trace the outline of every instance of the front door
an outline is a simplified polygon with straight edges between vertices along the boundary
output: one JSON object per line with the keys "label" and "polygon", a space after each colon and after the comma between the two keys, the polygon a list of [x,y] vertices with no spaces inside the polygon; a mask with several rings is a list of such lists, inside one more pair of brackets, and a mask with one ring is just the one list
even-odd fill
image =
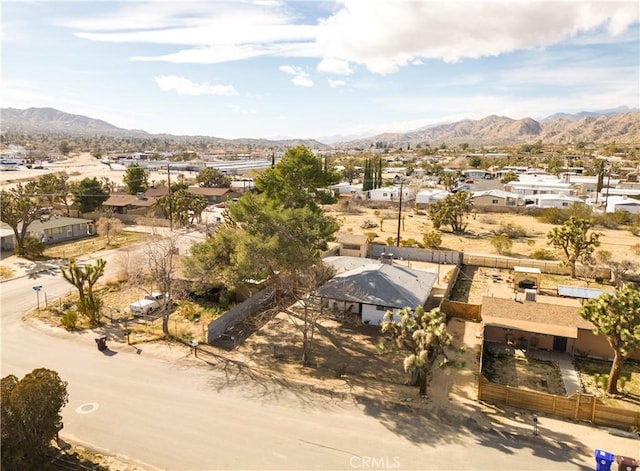
{"label": "front door", "polygon": [[566,352],[567,344],[567,339],[566,337],[562,337],[554,336],[553,346],[553,350],[555,351]]}

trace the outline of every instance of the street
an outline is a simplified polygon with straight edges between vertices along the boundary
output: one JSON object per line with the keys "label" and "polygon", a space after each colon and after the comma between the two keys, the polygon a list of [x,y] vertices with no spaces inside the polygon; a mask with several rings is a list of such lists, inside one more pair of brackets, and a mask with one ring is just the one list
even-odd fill
{"label": "street", "polygon": [[156,468],[171,470],[261,469],[488,469],[494,470],[541,469],[594,469],[589,456],[573,457],[571,448],[551,449],[543,442],[526,442],[471,432],[467,429],[450,427],[445,423],[370,404],[333,400],[325,396],[295,389],[269,379],[255,380],[231,371],[229,377],[220,368],[189,356],[188,351],[177,345],[178,353],[166,359],[155,350],[139,344],[140,352],[133,346],[110,339],[106,353],[98,351],[94,341],[95,333],[72,333],[39,325],[37,321],[21,321],[22,313],[36,307],[37,295],[32,286],[43,286],[38,294],[43,306],[45,293],[49,302],[71,288],[55,270],[34,278],[24,277],[0,283],[2,350],[2,377],[12,373],[19,377],[38,367],[52,368],[68,383],[69,401],[63,412],[64,422],[61,438],[87,444],[99,451],[128,457]]}

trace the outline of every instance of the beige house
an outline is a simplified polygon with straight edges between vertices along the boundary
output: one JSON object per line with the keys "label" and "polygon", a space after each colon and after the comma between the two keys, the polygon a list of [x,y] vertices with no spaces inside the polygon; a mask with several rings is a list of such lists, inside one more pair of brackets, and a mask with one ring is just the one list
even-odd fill
{"label": "beige house", "polygon": [[513,207],[523,206],[525,203],[523,196],[518,194],[496,189],[491,190],[473,192],[472,200],[474,207]]}
{"label": "beige house", "polygon": [[[501,298],[483,297],[481,312],[485,341],[505,344],[520,348],[530,348],[570,353],[572,355],[586,356],[607,359],[613,358],[613,350],[605,336],[593,334],[594,325],[580,316],[578,307],[530,301],[517,301]],[[640,352],[635,352],[634,358],[639,358]]]}
{"label": "beige house", "polygon": [[107,200],[103,204],[103,208],[110,210],[115,214],[147,215],[156,203],[156,198],[144,195],[116,194],[111,194]]}

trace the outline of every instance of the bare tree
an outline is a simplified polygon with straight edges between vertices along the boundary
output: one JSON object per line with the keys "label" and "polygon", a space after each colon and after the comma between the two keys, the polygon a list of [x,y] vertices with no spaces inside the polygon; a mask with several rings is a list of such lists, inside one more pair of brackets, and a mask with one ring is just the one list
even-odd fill
{"label": "bare tree", "polygon": [[163,237],[155,235],[149,243],[145,246],[144,253],[148,263],[148,275],[150,276],[152,285],[154,285],[166,296],[160,301],[162,316],[162,331],[165,336],[169,336],[169,317],[172,305],[172,289],[174,282],[179,250],[178,252],[177,242],[175,237]]}
{"label": "bare tree", "polygon": [[111,245],[112,238],[120,234],[124,231],[124,223],[118,219],[114,217],[106,216],[108,217],[102,217],[98,220],[96,224],[96,228],[98,235],[104,235],[107,240],[107,245]]}

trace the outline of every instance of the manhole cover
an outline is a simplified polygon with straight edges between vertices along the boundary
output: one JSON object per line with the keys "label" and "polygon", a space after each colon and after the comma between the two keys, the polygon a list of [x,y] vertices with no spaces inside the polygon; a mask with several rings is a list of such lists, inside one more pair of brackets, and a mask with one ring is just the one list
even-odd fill
{"label": "manhole cover", "polygon": [[76,408],[76,413],[81,414],[88,414],[93,412],[98,409],[99,405],[96,403],[86,403],[81,405]]}

